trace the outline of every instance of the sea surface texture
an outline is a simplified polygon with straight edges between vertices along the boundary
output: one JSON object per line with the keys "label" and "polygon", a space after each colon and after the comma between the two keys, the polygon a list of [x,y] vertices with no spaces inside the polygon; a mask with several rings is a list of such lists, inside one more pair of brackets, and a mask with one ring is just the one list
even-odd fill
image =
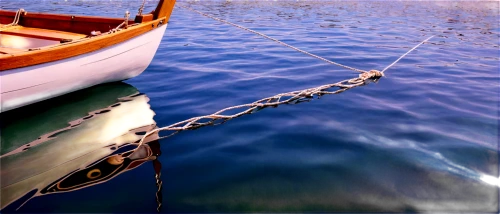
{"label": "sea surface texture", "polygon": [[[499,82],[499,3],[494,1],[269,1],[178,1],[177,3],[265,34],[299,48],[333,61],[364,70],[383,69],[411,48],[430,36],[434,37],[389,69],[379,81],[335,95],[329,95],[303,103],[269,108],[228,121],[224,124],[185,131],[159,141],[161,152],[153,164],[147,162],[103,182],[83,188],[52,194],[37,195],[21,206],[21,200],[6,206],[6,212],[43,212],[97,212],[102,213],[143,212],[162,212],[385,212],[499,212]],[[309,88],[356,77],[358,73],[327,63],[246,31],[214,20],[177,6],[173,12],[161,44],[153,60],[144,73],[123,83],[107,85],[103,93],[117,87],[138,91],[148,98],[149,109],[144,117],[152,117],[157,126],[161,127],[196,116],[211,114],[225,107],[248,103],[280,93]],[[127,9],[135,16],[141,1],[110,1],[60,0],[28,1],[0,0],[0,8],[10,10],[23,8],[29,12],[43,12],[121,17]],[[21,110],[3,113],[2,139],[9,134],[10,144],[2,142],[2,155],[30,141],[22,131],[33,123],[17,127],[10,126],[25,117]],[[67,105],[81,106],[111,99],[109,106],[125,93],[101,99],[97,89],[89,89],[79,94],[65,96]],[[39,120],[38,126],[45,127],[58,122],[66,124],[59,116],[71,112],[73,107],[61,107],[52,115]],[[55,153],[59,149],[41,150],[48,156],[70,156],[76,149],[69,149]],[[76,113],[73,119],[83,117],[95,109],[88,108]],[[157,1],[147,1],[145,12],[154,9]],[[2,179],[10,178],[12,172],[2,168]],[[155,178],[155,168],[161,172],[160,179]],[[52,110],[49,100],[44,111]],[[45,133],[41,130],[32,140]],[[16,144],[16,138],[26,141]],[[97,175],[89,172],[89,178]]]}

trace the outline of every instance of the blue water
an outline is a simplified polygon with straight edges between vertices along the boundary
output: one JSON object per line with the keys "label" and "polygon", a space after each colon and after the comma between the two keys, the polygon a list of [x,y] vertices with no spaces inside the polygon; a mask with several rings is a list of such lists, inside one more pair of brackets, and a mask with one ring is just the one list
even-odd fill
{"label": "blue water", "polygon": [[[162,212],[453,212],[499,212],[499,99],[500,95],[499,40],[499,2],[467,2],[326,1],[320,2],[288,1],[232,1],[177,2],[178,3],[244,26],[333,61],[366,70],[375,69],[381,70],[409,49],[431,35],[436,35],[430,42],[421,46],[386,72],[386,76],[378,82],[306,103],[270,108],[229,121],[223,125],[206,127],[181,133],[160,141],[162,154],[158,158],[162,165],[163,197]],[[160,127],[193,117],[212,113],[226,107],[247,103],[280,93],[313,87],[355,77],[357,73],[331,65],[248,32],[216,21],[176,6],[155,58],[144,73],[126,82],[148,96],[150,107],[156,114],[154,119]],[[154,168],[147,163],[107,182],[76,191],[35,197],[17,211],[24,212],[156,212]],[[41,1],[35,4],[3,0],[1,8],[13,10],[22,7],[28,11],[34,11],[121,17],[125,9],[135,13],[140,1]],[[155,2],[148,2],[148,12]]]}

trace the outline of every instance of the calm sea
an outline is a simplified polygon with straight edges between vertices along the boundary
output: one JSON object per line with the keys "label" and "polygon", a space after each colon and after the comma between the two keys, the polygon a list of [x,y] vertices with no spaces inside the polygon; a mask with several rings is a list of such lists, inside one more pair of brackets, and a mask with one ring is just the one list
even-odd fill
{"label": "calm sea", "polygon": [[[392,67],[380,81],[336,95],[330,95],[305,103],[270,108],[229,121],[223,124],[180,133],[151,145],[157,158],[141,162],[118,173],[93,183],[88,180],[105,174],[107,168],[78,174],[80,170],[99,162],[106,154],[86,160],[85,164],[72,162],[76,158],[70,158],[119,127],[121,119],[133,115],[136,121],[155,123],[160,127],[193,117],[213,113],[225,107],[247,103],[280,93],[313,87],[355,77],[357,73],[331,65],[248,32],[213,20],[179,7],[175,8],[160,46],[151,64],[143,74],[125,82],[98,86],[39,104],[2,114],[2,155],[46,134],[65,127],[67,123],[117,102],[118,98],[127,97],[142,110],[126,110],[126,102],[110,112],[82,123],[84,126],[62,134],[56,144],[50,140],[9,158],[1,158],[2,198],[20,190],[21,200],[1,201],[10,204],[1,212],[14,212],[27,199],[34,196],[16,212],[98,212],[102,213],[141,212],[156,212],[160,202],[162,212],[480,212],[499,212],[499,172],[499,2],[453,1],[320,1],[181,1],[177,3],[247,27],[333,61],[366,70],[384,68],[412,47],[431,35],[435,37]],[[0,9],[16,10],[21,7],[30,12],[50,12],[121,17],[126,9],[135,14],[141,1],[32,0],[28,1],[0,0]],[[157,1],[148,1],[146,11],[151,11]],[[85,137],[92,139],[86,144],[77,144]],[[65,179],[73,171],[75,179]],[[130,98],[137,91],[145,94]],[[14,189],[16,182],[26,182]],[[96,129],[106,123],[107,129]]]}

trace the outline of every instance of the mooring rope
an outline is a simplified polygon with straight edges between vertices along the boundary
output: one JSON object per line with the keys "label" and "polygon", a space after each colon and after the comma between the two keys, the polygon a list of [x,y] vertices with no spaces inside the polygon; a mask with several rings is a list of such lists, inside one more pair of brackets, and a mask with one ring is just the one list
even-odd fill
{"label": "mooring rope", "polygon": [[355,68],[349,66],[334,62],[324,58],[308,52],[295,47],[291,45],[285,43],[277,39],[271,37],[264,34],[247,28],[233,23],[204,13],[194,9],[185,6],[179,5],[177,4],[176,6],[192,11],[212,19],[231,25],[236,27],[250,32],[268,39],[273,41],[290,48],[297,51],[313,57],[324,61],[331,64],[345,68],[351,70],[362,73],[367,72],[367,71]]}
{"label": "mooring rope", "polygon": [[[336,83],[323,85],[307,89],[278,94],[273,96],[258,100],[252,103],[239,105],[225,108],[209,115],[195,117],[163,127],[155,129],[146,133],[139,141],[137,147],[130,155],[132,154],[145,143],[145,139],[152,134],[162,131],[174,131],[174,132],[166,136],[159,138],[158,140],[172,136],[182,131],[191,130],[210,125],[218,125],[224,123],[229,120],[248,114],[250,114],[268,107],[276,107],[285,104],[296,104],[310,101],[315,97],[319,99],[322,95],[338,94],[357,87],[365,85],[373,81],[378,81],[385,73],[375,70],[370,70],[370,71],[362,73],[357,77],[341,81]],[[384,71],[395,64],[405,56],[434,36],[431,36],[408,51],[384,69]],[[229,114],[224,114],[224,113],[235,109],[244,109],[237,113]],[[331,91],[334,87],[336,90]]]}
{"label": "mooring rope", "polygon": [[426,42],[435,36],[431,36],[425,40],[421,42],[417,45],[408,51],[396,60],[381,71],[382,74],[388,69],[394,65],[400,60],[406,56],[408,54],[414,50],[422,44]]}
{"label": "mooring rope", "polygon": [[[239,105],[225,108],[209,115],[195,117],[166,126],[165,127],[157,128],[145,134],[138,143],[137,147],[129,156],[131,155],[145,143],[144,140],[149,136],[157,132],[164,131],[175,131],[175,132],[167,136],[161,138],[169,137],[181,131],[196,129],[205,126],[222,124],[229,120],[248,114],[251,114],[256,111],[269,107],[276,107],[285,104],[297,104],[303,102],[307,102],[311,100],[316,96],[318,98],[324,95],[341,93],[345,91],[368,83],[367,80],[377,81],[379,78],[374,76],[366,79],[361,79],[358,77],[347,80],[345,80],[335,83],[293,92],[283,93],[259,100],[252,103]],[[228,112],[237,109],[244,109],[237,113],[229,114],[224,114],[224,112]],[[338,88],[334,91],[327,91],[332,88]]]}
{"label": "mooring rope", "polygon": [[[130,155],[143,145],[146,138],[155,133],[162,131],[174,131],[174,132],[157,140],[169,137],[185,130],[191,130],[206,126],[222,124],[229,120],[248,114],[250,114],[268,107],[276,107],[285,104],[296,104],[310,101],[315,97],[319,99],[321,96],[331,94],[338,94],[353,88],[365,85],[373,81],[377,81],[383,76],[385,71],[394,65],[411,52],[433,37],[432,36],[424,40],[408,51],[388,66],[382,71],[374,70],[366,71],[354,68],[337,63],[331,61],[321,57],[307,52],[292,46],[266,35],[244,27],[203,13],[185,6],[177,5],[182,8],[187,9],[221,22],[246,30],[274,41],[298,51],[330,63],[336,65],[362,73],[357,77],[333,83],[307,89],[278,94],[273,96],[258,100],[252,103],[239,105],[225,108],[209,115],[195,117],[147,132],[138,142],[138,146]],[[242,109],[238,113],[228,114],[223,113],[237,109]],[[337,90],[331,91],[334,87]]]}

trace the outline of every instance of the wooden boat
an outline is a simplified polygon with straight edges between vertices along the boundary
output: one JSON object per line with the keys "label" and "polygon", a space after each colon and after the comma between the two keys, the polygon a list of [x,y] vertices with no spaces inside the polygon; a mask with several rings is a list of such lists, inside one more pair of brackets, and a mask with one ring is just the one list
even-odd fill
{"label": "wooden boat", "polygon": [[[6,112],[2,113],[2,122],[1,127],[4,132],[1,137],[0,174],[1,178],[0,187],[0,210],[7,212],[14,210],[29,199],[50,194],[74,191],[99,184],[110,180],[122,173],[133,169],[146,162],[155,161],[159,153],[158,134],[147,137],[147,145],[139,147],[133,154],[131,150],[136,148],[137,143],[145,133],[155,128],[156,124],[153,118],[155,114],[148,104],[149,98],[130,85],[120,82],[97,86]],[[156,174],[152,173],[151,178]]]}
{"label": "wooden boat", "polygon": [[155,10],[148,14],[142,14],[142,6],[134,20],[129,20],[128,11],[124,19],[115,18],[39,13],[27,12],[21,9],[17,11],[10,11],[0,10],[0,79],[1,85],[0,112],[6,111],[102,83],[125,80],[137,76],[145,70],[153,58],[162,38],[176,0],[160,0]]}

